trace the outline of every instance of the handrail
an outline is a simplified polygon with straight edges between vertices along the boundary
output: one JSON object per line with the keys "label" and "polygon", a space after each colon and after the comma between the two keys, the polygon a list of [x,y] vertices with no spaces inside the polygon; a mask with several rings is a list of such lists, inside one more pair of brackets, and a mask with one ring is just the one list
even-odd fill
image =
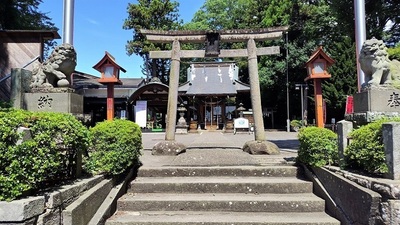
{"label": "handrail", "polygon": [[[38,56],[37,56],[33,58],[27,63],[23,66],[21,67],[24,68],[28,66],[34,62],[35,61],[39,59],[40,61],[41,57],[39,54]],[[8,74],[4,77],[0,79],[0,84],[4,81],[11,77],[11,73]]]}

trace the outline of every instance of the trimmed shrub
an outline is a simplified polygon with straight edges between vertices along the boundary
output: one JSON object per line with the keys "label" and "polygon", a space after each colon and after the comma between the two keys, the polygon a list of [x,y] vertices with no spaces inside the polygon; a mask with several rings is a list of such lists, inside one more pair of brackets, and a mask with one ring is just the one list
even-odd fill
{"label": "trimmed shrub", "polygon": [[86,170],[95,174],[104,173],[108,175],[116,175],[125,171],[130,167],[138,163],[138,159],[140,155],[140,150],[142,149],[141,130],[137,124],[128,120],[114,119],[116,120],[100,122],[90,129],[91,135],[91,142],[92,144],[89,150],[89,156],[86,160],[85,165]]}
{"label": "trimmed shrub", "polygon": [[297,159],[301,162],[305,164],[310,166],[319,167],[324,166],[330,164],[336,164],[338,161],[338,153],[337,136],[334,132],[330,130],[325,128],[320,128],[311,126],[300,129],[298,137],[300,144],[298,155]]}
{"label": "trimmed shrub", "polygon": [[291,120],[290,123],[291,128],[295,131],[297,131],[295,132],[299,131],[300,128],[303,127],[302,121],[300,120]]}
{"label": "trimmed shrub", "polygon": [[12,102],[8,102],[2,101],[0,99],[0,109],[5,109],[13,107],[12,106]]}
{"label": "trimmed shrub", "polygon": [[[79,151],[86,151],[88,147],[88,130],[77,120],[71,114],[44,112],[38,113],[34,113],[22,110],[15,110],[11,109],[0,112],[0,200],[5,200],[9,201],[15,199],[32,190],[45,187],[60,181],[73,178],[75,174],[76,162],[76,156]],[[30,128],[32,139],[16,144],[21,138],[22,134],[16,130],[20,127]]]}
{"label": "trimmed shrub", "polygon": [[360,170],[371,174],[380,175],[389,171],[385,162],[385,157],[382,133],[382,123],[392,121],[400,122],[400,118],[385,118],[370,123],[359,128],[355,130],[350,133],[351,142],[345,150],[344,154],[346,167],[348,168]]}

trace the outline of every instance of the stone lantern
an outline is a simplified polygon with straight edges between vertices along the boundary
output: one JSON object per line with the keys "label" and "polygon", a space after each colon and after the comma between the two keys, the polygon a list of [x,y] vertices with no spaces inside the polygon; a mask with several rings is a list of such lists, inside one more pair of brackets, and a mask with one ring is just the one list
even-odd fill
{"label": "stone lantern", "polygon": [[121,84],[123,83],[119,80],[120,70],[126,73],[126,70],[118,65],[115,61],[115,58],[110,54],[106,51],[104,57],[94,66],[92,67],[101,73],[101,78],[97,80],[99,83],[108,85],[107,86],[107,120],[113,120],[114,116],[114,85],[117,84]]}
{"label": "stone lantern", "polygon": [[239,103],[239,107],[235,110],[239,112],[239,116],[242,117],[243,117],[243,111],[247,110],[243,107],[243,103]]}
{"label": "stone lantern", "polygon": [[176,126],[176,133],[187,134],[187,132],[188,126],[186,121],[184,117],[184,115],[187,110],[182,103],[181,103],[179,107],[177,109],[178,112],[180,117]]}
{"label": "stone lantern", "polygon": [[324,117],[322,91],[322,79],[326,79],[332,77],[327,71],[328,67],[332,65],[335,61],[331,58],[323,51],[322,46],[320,46],[314,52],[306,63],[306,66],[308,75],[304,81],[313,80],[314,86],[315,108],[315,113],[316,123],[317,127],[324,127]]}

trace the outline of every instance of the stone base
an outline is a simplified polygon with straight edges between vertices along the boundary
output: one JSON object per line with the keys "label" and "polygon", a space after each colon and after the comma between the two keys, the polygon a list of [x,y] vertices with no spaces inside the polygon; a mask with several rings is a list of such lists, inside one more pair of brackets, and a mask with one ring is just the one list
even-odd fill
{"label": "stone base", "polygon": [[280,150],[278,146],[275,144],[271,142],[267,141],[247,141],[243,147],[243,151],[254,155],[266,155],[264,154],[271,155],[275,155],[280,154]]}
{"label": "stone base", "polygon": [[358,125],[363,125],[374,121],[384,117],[400,117],[400,112],[384,112],[372,111],[369,111],[365,112],[361,112],[350,114],[345,115],[345,120],[354,122]]}
{"label": "stone base", "polygon": [[396,117],[400,116],[400,90],[390,87],[370,87],[365,89],[361,92],[353,95],[354,109],[354,113],[345,115],[345,119],[349,121],[353,121],[359,125],[363,125],[383,117]]}
{"label": "stone base", "polygon": [[178,155],[178,154],[186,152],[186,146],[181,143],[174,141],[163,141],[156,143],[152,150],[152,155]]}
{"label": "stone base", "polygon": [[179,127],[177,124],[175,133],[178,134],[188,134],[188,127],[189,127],[188,125],[180,126]]}
{"label": "stone base", "polygon": [[371,88],[362,92],[354,94],[353,98],[354,106],[354,113],[365,112],[369,111],[374,112],[400,112],[400,90],[392,88]]}
{"label": "stone base", "polygon": [[24,106],[23,108],[30,111],[34,111],[57,112],[79,114],[83,114],[83,96],[79,95],[75,93],[70,93],[67,92],[63,93],[24,93],[23,102]]}

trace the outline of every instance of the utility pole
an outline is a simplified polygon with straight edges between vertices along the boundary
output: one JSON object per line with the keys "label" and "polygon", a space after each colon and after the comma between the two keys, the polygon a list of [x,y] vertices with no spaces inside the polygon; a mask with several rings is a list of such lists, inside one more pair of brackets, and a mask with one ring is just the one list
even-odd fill
{"label": "utility pole", "polygon": [[360,67],[360,64],[358,60],[359,56],[362,46],[366,39],[366,34],[365,13],[365,1],[363,0],[354,0],[355,21],[356,37],[356,55],[358,82],[358,92],[362,91],[361,90],[361,86],[364,84],[365,80],[364,74]]}
{"label": "utility pole", "polygon": [[63,43],[67,43],[73,45],[73,40],[74,20],[74,0],[64,0],[64,6],[63,25]]}
{"label": "utility pole", "polygon": [[286,37],[286,83],[287,105],[287,122],[286,126],[287,128],[287,132],[290,132],[290,117],[289,108],[290,104],[289,99],[289,75],[288,68],[289,70],[288,61],[289,57],[288,56],[288,32],[285,33]]}

